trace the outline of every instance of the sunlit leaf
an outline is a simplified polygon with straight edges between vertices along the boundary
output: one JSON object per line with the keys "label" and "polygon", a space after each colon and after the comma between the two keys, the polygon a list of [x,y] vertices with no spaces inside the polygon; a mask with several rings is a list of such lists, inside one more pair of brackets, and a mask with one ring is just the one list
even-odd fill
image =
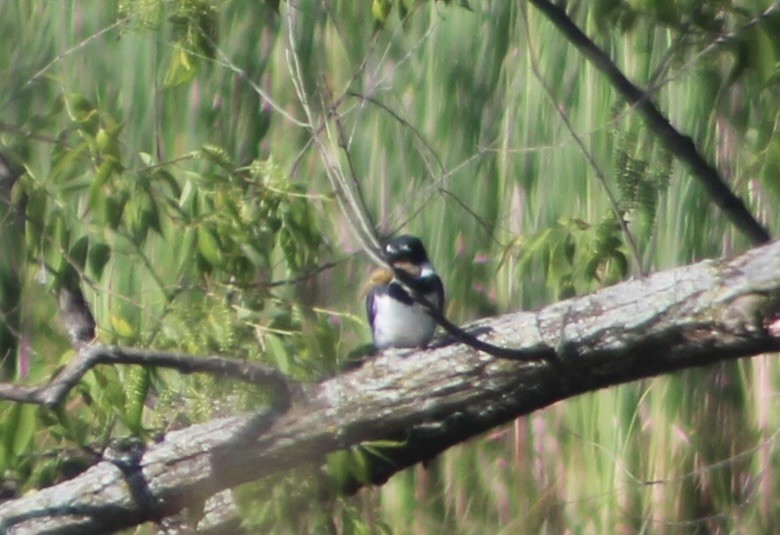
{"label": "sunlit leaf", "polygon": [[142,430],[142,419],[144,406],[151,384],[151,369],[141,366],[133,366],[127,373],[125,379],[126,415],[126,423],[131,430],[138,435]]}
{"label": "sunlit leaf", "polygon": [[113,174],[121,169],[118,162],[113,156],[105,159],[99,166],[90,186],[88,198],[88,204],[92,210],[98,209],[98,197],[101,195],[109,195],[103,188]]}
{"label": "sunlit leaf", "polygon": [[188,83],[194,78],[197,72],[194,62],[194,60],[188,52],[182,48],[178,47],[173,52],[168,69],[165,76],[163,84],[167,88],[171,88]]}
{"label": "sunlit leaf", "polygon": [[373,0],[371,11],[375,24],[380,27],[385,25],[392,8],[392,0]]}
{"label": "sunlit leaf", "polygon": [[115,333],[119,336],[123,338],[131,338],[135,336],[136,332],[132,325],[124,318],[116,314],[111,314],[109,317],[110,323]]}
{"label": "sunlit leaf", "polygon": [[112,158],[117,162],[121,161],[121,157],[119,143],[115,133],[109,133],[105,128],[100,128],[97,132],[95,139],[96,145],[103,157],[108,157]]}
{"label": "sunlit leaf", "polygon": [[220,242],[212,230],[206,227],[199,227],[197,230],[197,241],[198,251],[205,261],[213,267],[220,267],[223,263],[223,257]]}

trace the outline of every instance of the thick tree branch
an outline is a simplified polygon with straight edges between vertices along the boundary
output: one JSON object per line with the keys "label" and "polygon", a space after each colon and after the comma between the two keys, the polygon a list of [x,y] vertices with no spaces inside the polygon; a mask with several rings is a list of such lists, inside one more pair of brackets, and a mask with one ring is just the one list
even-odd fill
{"label": "thick tree branch", "polygon": [[10,533],[104,533],[165,516],[225,488],[305,464],[321,462],[327,454],[365,441],[402,437],[407,443],[382,466],[375,466],[371,480],[381,482],[393,473],[490,428],[579,393],[694,366],[761,353],[780,350],[780,240],[728,261],[708,261],[616,285],[588,296],[560,302],[537,312],[521,312],[479,321],[468,330],[498,345],[546,353],[554,348],[556,359],[528,362],[497,358],[461,344],[443,342],[433,349],[417,352],[387,352],[357,369],[314,385],[303,400],[278,417],[267,412],[221,419],[170,433],[164,441],[131,458],[105,460],[72,480],[0,505],[0,531]]}
{"label": "thick tree branch", "polygon": [[675,157],[689,166],[715,204],[722,210],[735,226],[757,244],[764,243],[770,240],[769,232],[752,216],[741,199],[732,192],[716,168],[707,162],[697,149],[691,138],[679,132],[657,108],[646,92],[631,82],[605,53],[590,39],[581,30],[567,15],[564,10],[548,0],[528,0],[544,14],[585,57],[591,64],[604,74],[615,89],[628,103],[636,108],[644,119],[647,126],[658,138],[665,148],[671,152]]}

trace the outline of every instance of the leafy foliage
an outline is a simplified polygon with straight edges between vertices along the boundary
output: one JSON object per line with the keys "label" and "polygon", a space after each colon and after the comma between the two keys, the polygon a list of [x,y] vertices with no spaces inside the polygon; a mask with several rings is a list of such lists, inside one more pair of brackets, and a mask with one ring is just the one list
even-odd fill
{"label": "leafy foliage", "polygon": [[647,243],[652,234],[659,204],[669,186],[673,163],[671,153],[660,147],[637,123],[637,119],[629,120],[627,130],[614,129],[612,134],[613,145],[615,149],[615,161],[614,165],[616,182],[620,193],[619,210],[635,221],[632,229],[643,243]]}
{"label": "leafy foliage", "polygon": [[197,73],[202,59],[210,59],[214,57],[218,37],[217,32],[218,12],[214,2],[207,0],[122,0],[119,5],[119,16],[128,20],[137,28],[157,30],[166,20],[174,48],[164,81],[165,87],[173,87],[185,84],[193,80]]}
{"label": "leafy foliage", "polygon": [[[300,2],[286,40],[286,3],[185,0],[128,0],[120,3],[118,32],[103,26],[117,15],[107,3],[6,2],[0,22],[3,101],[2,148],[26,171],[11,193],[13,207],[25,207],[21,229],[0,228],[22,261],[14,270],[0,253],[3,311],[19,310],[19,319],[5,323],[16,340],[19,380],[42,383],[73,354],[52,314],[57,287],[76,281],[86,290],[100,329],[100,340],[262,360],[299,379],[314,380],[338,369],[344,349],[367,337],[357,287],[366,267],[359,258],[319,273],[319,264],[349,241],[306,131],[296,124],[303,115],[289,79],[287,43],[295,44],[306,81],[352,92],[339,106],[361,187],[383,230],[400,229],[422,235],[447,286],[449,313],[455,321],[491,312],[530,307],[637,275],[618,216],[626,220],[647,266],[672,265],[745,247],[681,167],[655,145],[631,110],[615,104],[612,90],[528,3],[384,0],[368,2]],[[776,503],[763,504],[761,486],[777,472],[775,395],[778,371],[766,362],[631,385],[565,403],[449,453],[423,473],[404,472],[375,494],[337,500],[334,493],[392,445],[363,445],[330,458],[326,465],[242,488],[242,508],[252,526],[280,531],[375,532],[408,530],[410,517],[419,531],[471,533],[580,529],[595,532],[686,526],[712,531],[769,532],[780,516]],[[776,230],[780,146],[777,133],[778,17],[770,2],[675,2],[604,0],[568,5],[568,12],[625,70],[728,176],[730,185]],[[61,411],[0,404],[0,473],[21,491],[60,480],[82,469],[107,445],[129,434],[147,440],[176,426],[265,404],[266,394],[248,386],[159,371],[101,368],[87,375]],[[554,86],[554,97],[603,168],[619,208],[614,211],[529,70],[528,40],[538,49],[541,74]]]}
{"label": "leafy foliage", "polygon": [[[306,377],[335,364],[335,349],[327,344],[329,324],[306,311],[293,292],[272,292],[268,283],[276,278],[297,277],[318,264],[322,242],[310,197],[270,160],[257,160],[246,166],[237,166],[224,148],[208,144],[184,158],[201,168],[186,173],[143,152],[136,156],[144,165],[130,170],[122,150],[122,129],[118,121],[83,96],[73,93],[60,96],[63,125],[47,166],[28,170],[22,181],[24,195],[28,198],[25,224],[26,254],[30,265],[39,266],[51,292],[70,284],[99,285],[109,272],[120,288],[135,286],[136,270],[123,271],[125,262],[144,265],[164,303],[151,318],[131,301],[119,302],[100,323],[106,339],[132,345],[155,339],[158,346],[182,349],[192,353],[216,352],[270,361],[292,375]],[[89,373],[76,394],[82,400],[49,424],[34,444],[31,430],[37,429],[36,419],[47,418],[45,409],[9,405],[5,447],[0,466],[3,471],[33,470],[23,478],[29,483],[52,479],[43,474],[52,467],[44,462],[30,466],[28,456],[34,449],[59,447],[72,441],[84,448],[101,448],[117,434],[128,433],[145,436],[153,430],[144,415],[150,392],[169,389],[168,379],[181,384],[181,378],[165,378],[148,369],[99,370]],[[175,240],[175,285],[167,284],[149,260],[168,241]],[[195,405],[211,400],[217,391],[230,396],[231,387],[208,385],[198,378],[192,393]],[[306,340],[308,330],[318,331],[322,345]],[[216,288],[203,296],[192,292],[207,285]],[[158,430],[172,423],[156,417]],[[213,407],[201,412],[202,418],[212,417]],[[253,403],[262,402],[262,395],[253,394]],[[304,364],[308,359],[318,361],[316,366]]]}
{"label": "leafy foliage", "polygon": [[618,282],[627,276],[629,268],[626,250],[621,239],[621,227],[612,216],[607,216],[601,223],[593,225],[579,219],[571,219],[562,221],[553,226],[528,236],[521,235],[511,242],[504,251],[504,262],[509,254],[517,257],[517,266],[519,277],[532,278],[534,268],[543,269],[543,277],[547,284],[556,291],[558,298],[565,298]]}

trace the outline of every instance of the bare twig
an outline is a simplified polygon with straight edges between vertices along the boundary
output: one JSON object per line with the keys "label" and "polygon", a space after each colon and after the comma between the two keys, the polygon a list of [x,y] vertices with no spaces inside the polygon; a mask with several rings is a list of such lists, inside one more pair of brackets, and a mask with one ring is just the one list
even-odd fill
{"label": "bare twig", "polygon": [[420,131],[400,115],[385,104],[374,97],[369,95],[365,95],[354,91],[348,91],[347,95],[351,96],[373,105],[384,111],[400,124],[411,132],[414,136],[434,158],[442,176],[446,171],[443,163],[439,155],[425,138]]}
{"label": "bare twig", "polygon": [[6,383],[0,383],[0,398],[23,403],[39,404],[51,407],[61,404],[69,392],[89,370],[100,364],[117,364],[172,368],[186,374],[199,372],[208,373],[217,377],[227,377],[268,387],[275,396],[274,408],[281,412],[289,408],[291,401],[291,388],[295,383],[273,368],[254,362],[216,356],[197,356],[143,349],[114,347],[96,344],[83,348],[57,375],[50,383],[44,386],[29,386]]}
{"label": "bare twig", "polygon": [[69,49],[61,53],[41,68],[16,91],[12,94],[0,108],[0,110],[5,110],[8,106],[13,101],[17,94],[21,92],[51,69],[56,64],[73,53],[85,47],[93,41],[114,29],[122,25],[129,20],[129,16],[117,20],[113,23],[90,35]]}
{"label": "bare twig", "polygon": [[732,192],[715,167],[707,162],[699,152],[691,138],[679,132],[657,108],[646,92],[628,80],[613,61],[570,19],[564,10],[548,0],[528,0],[545,15],[586,58],[595,67],[603,73],[618,93],[622,95],[630,105],[635,106],[649,128],[658,138],[664,147],[678,159],[687,164],[701,183],[714,203],[724,212],[731,222],[755,243],[764,243],[770,240],[770,234],[753,216],[747,209],[743,201]]}
{"label": "bare twig", "polygon": [[[380,253],[380,244],[364,204],[357,199],[342,169],[337,157],[333,153],[335,144],[327,116],[322,120],[316,118],[307,93],[297,51],[294,44],[293,10],[288,8],[286,16],[288,28],[287,60],[292,82],[300,103],[306,115],[312,138],[323,162],[326,174],[331,184],[342,212],[348,220],[350,230],[372,260],[380,266],[385,266],[386,264]],[[327,139],[323,134],[323,126]]]}
{"label": "bare twig", "polygon": [[613,213],[624,235],[629,247],[637,269],[644,276],[648,275],[642,264],[642,257],[639,251],[634,235],[630,230],[616,198],[610,188],[605,175],[596,161],[592,153],[585,145],[573,126],[568,115],[561,105],[555,98],[551,87],[539,69],[538,58],[530,34],[530,27],[525,6],[521,4],[522,13],[526,28],[526,35],[530,58],[530,65],[535,77],[539,82],[548,98],[559,115],[569,133],[572,137],[590,166],[593,170],[606,195]]}

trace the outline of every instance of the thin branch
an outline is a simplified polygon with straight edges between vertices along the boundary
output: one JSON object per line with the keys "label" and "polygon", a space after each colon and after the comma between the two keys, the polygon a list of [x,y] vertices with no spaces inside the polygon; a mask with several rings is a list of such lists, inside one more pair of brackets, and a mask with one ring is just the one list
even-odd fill
{"label": "thin branch", "polygon": [[770,240],[770,234],[753,216],[747,209],[743,201],[732,192],[716,168],[707,162],[699,152],[691,138],[679,132],[657,108],[646,92],[628,80],[613,61],[570,19],[564,10],[548,0],[529,0],[536,8],[540,10],[587,59],[596,68],[603,73],[614,88],[630,105],[635,106],[650,130],[654,133],[665,148],[678,159],[689,166],[715,204],[722,210],[735,226],[756,244],[764,243]]}
{"label": "thin branch", "polygon": [[8,106],[13,101],[17,94],[21,92],[42,76],[53,67],[57,63],[73,53],[85,47],[93,41],[128,21],[130,17],[124,17],[117,20],[113,23],[90,35],[80,42],[69,49],[61,53],[41,68],[17,90],[12,93],[12,94],[0,108],[0,111],[5,110]]}
{"label": "thin branch", "polygon": [[27,138],[68,148],[69,146],[68,142],[63,139],[45,135],[14,125],[0,121],[0,131],[7,132],[15,135],[22,136]]}
{"label": "thin branch", "polygon": [[445,168],[443,163],[437,152],[433,148],[424,137],[420,131],[396,112],[373,96],[363,94],[353,91],[348,91],[347,95],[354,97],[360,100],[371,104],[383,110],[404,127],[411,131],[415,138],[422,143],[426,150],[434,157],[442,175],[445,173]]}
{"label": "thin branch", "polygon": [[591,152],[585,145],[573,126],[568,115],[559,102],[555,98],[552,88],[541,72],[539,67],[537,54],[531,38],[530,27],[525,6],[521,4],[521,8],[526,29],[526,39],[530,56],[531,69],[535,77],[542,87],[544,92],[561,118],[566,128],[590,166],[593,170],[606,195],[612,211],[625,237],[631,251],[632,257],[641,275],[646,277],[647,273],[642,264],[642,257],[639,251],[634,235],[630,230],[616,198],[609,186],[606,177]]}
{"label": "thin branch", "polygon": [[288,30],[287,60],[292,82],[300,103],[307,117],[309,129],[324,165],[326,174],[331,184],[342,212],[348,220],[350,230],[368,255],[378,265],[386,267],[386,263],[379,250],[379,240],[367,214],[355,201],[353,193],[337,159],[332,156],[331,150],[322,138],[320,133],[323,126],[331,139],[327,118],[322,121],[316,120],[306,90],[298,53],[294,45],[294,30],[292,18],[292,10],[288,5],[288,10],[286,15]]}
{"label": "thin branch", "polygon": [[273,368],[254,362],[217,356],[197,356],[143,349],[114,347],[95,344],[83,348],[57,375],[50,383],[44,386],[30,386],[7,383],[0,383],[0,399],[54,407],[60,405],[68,394],[88,371],[100,364],[143,365],[141,366],[173,368],[184,374],[196,373],[208,373],[216,377],[231,378],[267,387],[274,395],[275,404],[273,408],[282,413],[291,405],[291,391],[295,383]]}
{"label": "thin branch", "polygon": [[347,194],[351,205],[363,227],[363,231],[370,236],[372,245],[378,247],[380,243],[376,235],[376,224],[369,210],[363,194],[358,176],[342,124],[341,117],[338,111],[338,103],[334,101],[332,95],[324,82],[323,85],[323,91],[328,99],[332,104],[328,105],[330,119],[331,117],[336,126],[337,146],[343,150],[352,184],[351,188],[344,183],[340,184]]}
{"label": "thin branch", "polygon": [[281,115],[295,126],[304,127],[308,127],[308,123],[300,120],[288,112],[279,104],[257,83],[252,80],[247,72],[233,63],[228,56],[216,48],[216,43],[212,42],[218,55],[222,60],[213,59],[193,51],[189,52],[205,61],[210,61],[218,65],[228,69],[248,84],[255,93],[267,104],[275,111]]}

